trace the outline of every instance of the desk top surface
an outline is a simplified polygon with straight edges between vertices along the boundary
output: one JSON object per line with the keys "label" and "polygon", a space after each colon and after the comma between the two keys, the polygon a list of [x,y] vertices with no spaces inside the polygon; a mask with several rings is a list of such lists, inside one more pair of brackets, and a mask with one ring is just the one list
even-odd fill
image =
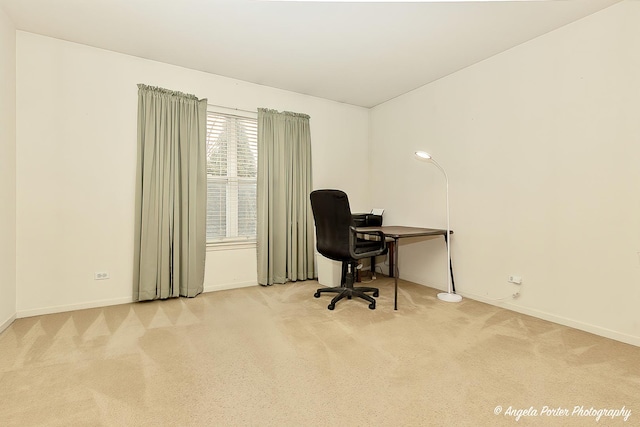
{"label": "desk top surface", "polygon": [[[358,227],[357,231],[367,232],[368,231],[381,231],[388,237],[396,238],[409,237],[431,236],[440,235],[447,235],[447,229],[437,229],[417,227],[401,226],[381,226],[379,227]],[[453,234],[453,230],[450,230],[450,234]]]}

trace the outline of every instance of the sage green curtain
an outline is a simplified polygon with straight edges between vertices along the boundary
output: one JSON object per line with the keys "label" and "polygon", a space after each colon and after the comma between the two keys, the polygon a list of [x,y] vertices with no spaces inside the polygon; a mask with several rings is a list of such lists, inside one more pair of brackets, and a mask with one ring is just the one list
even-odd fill
{"label": "sage green curtain", "polygon": [[162,299],[181,296],[194,297],[203,291],[206,242],[206,99],[198,100],[196,96],[140,84],[138,92],[138,146],[137,161],[133,295],[135,301]]}
{"label": "sage green curtain", "polygon": [[315,277],[314,264],[314,238],[313,219],[309,196],[312,189],[311,146],[309,115],[260,109],[258,113],[257,227],[258,282],[262,285],[269,285],[291,281],[311,279]]}

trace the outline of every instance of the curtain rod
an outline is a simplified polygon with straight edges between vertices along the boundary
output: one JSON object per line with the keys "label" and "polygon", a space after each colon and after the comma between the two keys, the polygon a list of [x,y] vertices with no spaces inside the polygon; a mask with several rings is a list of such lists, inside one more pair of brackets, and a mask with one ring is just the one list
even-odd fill
{"label": "curtain rod", "polygon": [[207,105],[212,107],[216,107],[225,109],[239,111],[256,114],[257,113],[257,109],[252,111],[253,110],[248,110],[219,105],[213,104],[208,103]]}

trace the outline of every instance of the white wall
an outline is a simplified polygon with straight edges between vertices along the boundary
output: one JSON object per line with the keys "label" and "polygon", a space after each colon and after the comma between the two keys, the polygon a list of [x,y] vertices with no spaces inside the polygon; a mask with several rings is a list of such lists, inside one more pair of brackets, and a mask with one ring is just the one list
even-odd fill
{"label": "white wall", "polygon": [[[137,83],[143,83],[194,94],[214,104],[253,111],[262,107],[306,113],[311,116],[314,187],[340,187],[348,192],[355,208],[370,209],[369,184],[353,177],[368,176],[368,162],[354,162],[352,158],[368,154],[369,110],[293,93],[18,31],[17,36],[17,316],[22,316],[130,301],[133,255],[134,188],[136,153]],[[232,250],[208,252],[205,291],[256,284],[256,248]],[[109,271],[111,279],[103,281],[93,281],[94,271]]]}
{"label": "white wall", "polygon": [[15,28],[5,12],[0,7],[0,332],[9,325],[15,317],[16,311],[16,145],[16,111],[15,104],[16,96],[15,92],[16,74],[15,70],[16,58]]}
{"label": "white wall", "polygon": [[[496,56],[372,109],[372,171],[385,168],[391,172],[383,176],[373,174],[373,205],[388,207],[385,222],[445,226],[444,179],[435,166],[412,160],[413,151],[420,148],[430,151],[449,174],[450,184],[453,259],[459,293],[640,346],[640,124],[640,2],[626,1]],[[437,240],[404,245],[401,249],[401,277],[441,288],[446,287],[442,242]],[[508,274],[523,275],[522,287],[506,283]],[[514,301],[510,296],[519,290],[522,296]]]}

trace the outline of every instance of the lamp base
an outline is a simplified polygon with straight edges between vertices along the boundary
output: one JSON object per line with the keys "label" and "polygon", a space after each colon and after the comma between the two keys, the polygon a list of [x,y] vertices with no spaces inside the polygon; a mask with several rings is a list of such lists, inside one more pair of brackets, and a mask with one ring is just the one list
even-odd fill
{"label": "lamp base", "polygon": [[458,295],[459,294],[447,293],[438,293],[437,296],[440,300],[448,302],[459,302],[462,300],[462,296]]}

